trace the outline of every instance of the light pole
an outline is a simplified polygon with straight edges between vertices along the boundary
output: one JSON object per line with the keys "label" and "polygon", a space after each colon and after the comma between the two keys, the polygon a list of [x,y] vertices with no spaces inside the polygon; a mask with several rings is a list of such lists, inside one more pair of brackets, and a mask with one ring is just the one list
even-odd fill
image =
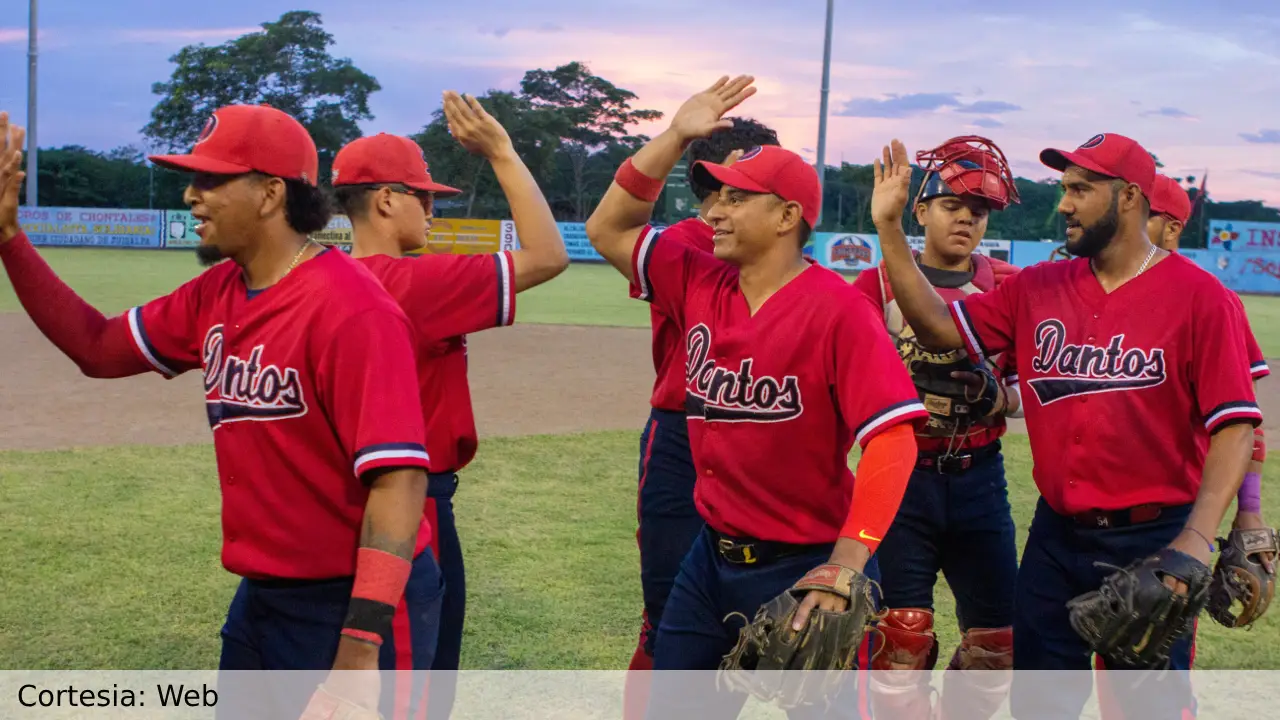
{"label": "light pole", "polygon": [[816,169],[818,174],[820,193],[820,203],[818,221],[820,225],[822,216],[822,193],[825,183],[825,153],[828,107],[833,19],[834,0],[827,0],[824,49],[820,103],[819,132],[817,151],[817,164]]}
{"label": "light pole", "polygon": [[38,205],[38,179],[37,104],[37,57],[38,53],[37,28],[37,10],[38,0],[29,0],[29,39],[28,108],[26,126],[27,158],[26,177],[27,205],[33,207]]}

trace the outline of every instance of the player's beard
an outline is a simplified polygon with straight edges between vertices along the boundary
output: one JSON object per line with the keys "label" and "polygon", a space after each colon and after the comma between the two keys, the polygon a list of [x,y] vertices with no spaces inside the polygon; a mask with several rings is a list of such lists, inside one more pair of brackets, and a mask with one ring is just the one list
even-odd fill
{"label": "player's beard", "polygon": [[226,258],[219,247],[215,245],[207,245],[203,244],[196,247],[196,257],[201,266],[206,267],[211,267]]}
{"label": "player's beard", "polygon": [[1081,234],[1078,240],[1073,243],[1069,241],[1065,244],[1066,251],[1075,257],[1095,258],[1109,246],[1118,231],[1119,218],[1118,211],[1118,193],[1113,196],[1111,206],[1106,214],[1092,225],[1088,226],[1081,226]]}

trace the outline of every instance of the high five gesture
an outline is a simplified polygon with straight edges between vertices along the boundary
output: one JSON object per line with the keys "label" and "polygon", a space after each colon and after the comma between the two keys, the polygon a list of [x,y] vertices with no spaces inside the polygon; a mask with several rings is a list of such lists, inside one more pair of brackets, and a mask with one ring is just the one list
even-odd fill
{"label": "high five gesture", "polygon": [[654,206],[665,184],[665,180],[680,160],[688,143],[734,125],[725,115],[755,93],[754,76],[741,75],[734,78],[723,76],[706,89],[690,97],[676,112],[668,129],[651,141],[622,165],[609,189],[586,224],[587,235],[595,249],[628,279],[632,279],[631,256],[641,232],[651,218]]}
{"label": "high five gesture", "polygon": [[26,175],[22,170],[25,131],[23,127],[9,124],[8,112],[0,112],[0,243],[7,242],[17,235],[21,228],[18,222],[18,203],[19,191]]}

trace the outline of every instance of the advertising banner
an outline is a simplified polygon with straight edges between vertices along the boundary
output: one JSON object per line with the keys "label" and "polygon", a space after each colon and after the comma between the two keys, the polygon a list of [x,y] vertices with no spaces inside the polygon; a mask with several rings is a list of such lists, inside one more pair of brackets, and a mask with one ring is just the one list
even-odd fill
{"label": "advertising banner", "polygon": [[590,243],[586,235],[584,223],[574,223],[560,222],[558,225],[566,247],[567,254],[571,261],[578,262],[584,261],[603,262],[604,258],[597,253]]}
{"label": "advertising banner", "polygon": [[162,246],[168,248],[193,248],[199,246],[200,238],[195,232],[195,228],[198,223],[189,211],[177,210],[165,211],[163,241]]}
{"label": "advertising banner", "polygon": [[433,220],[432,229],[425,248],[414,253],[451,254],[484,254],[498,252],[502,244],[503,222],[495,220],[457,219],[452,218],[442,219]]}
{"label": "advertising banner", "polygon": [[309,236],[318,242],[329,245],[350,246],[352,242],[351,223],[346,215],[334,215],[324,229]]}
{"label": "advertising banner", "polygon": [[139,248],[160,248],[162,244],[162,226],[163,210],[133,210],[90,208],[44,207],[35,208],[20,206],[18,210],[20,224],[33,244],[39,246]]}
{"label": "advertising banner", "polygon": [[1207,241],[1207,249],[1212,250],[1259,252],[1280,252],[1280,223],[1273,223],[1223,220],[1210,220]]}

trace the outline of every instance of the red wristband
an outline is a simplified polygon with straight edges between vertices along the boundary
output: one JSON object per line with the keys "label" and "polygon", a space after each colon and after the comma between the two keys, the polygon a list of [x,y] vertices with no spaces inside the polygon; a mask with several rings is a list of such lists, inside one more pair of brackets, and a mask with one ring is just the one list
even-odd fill
{"label": "red wristband", "polygon": [[1257,462],[1261,463],[1265,461],[1266,453],[1266,443],[1263,427],[1259,426],[1254,428],[1254,443],[1252,459]]}
{"label": "red wristband", "polygon": [[615,174],[614,181],[623,189],[636,198],[649,203],[656,203],[665,185],[665,180],[648,177],[635,168],[631,158],[627,158]]}
{"label": "red wristband", "polygon": [[358,550],[357,561],[357,571],[351,597],[366,599],[394,606],[399,603],[411,572],[412,564],[400,557],[380,550],[362,547]]}
{"label": "red wristband", "polygon": [[394,613],[402,598],[412,567],[410,562],[392,554],[369,548],[360,548],[358,552],[357,570],[346,620],[342,631],[343,635],[378,645],[390,634]]}

